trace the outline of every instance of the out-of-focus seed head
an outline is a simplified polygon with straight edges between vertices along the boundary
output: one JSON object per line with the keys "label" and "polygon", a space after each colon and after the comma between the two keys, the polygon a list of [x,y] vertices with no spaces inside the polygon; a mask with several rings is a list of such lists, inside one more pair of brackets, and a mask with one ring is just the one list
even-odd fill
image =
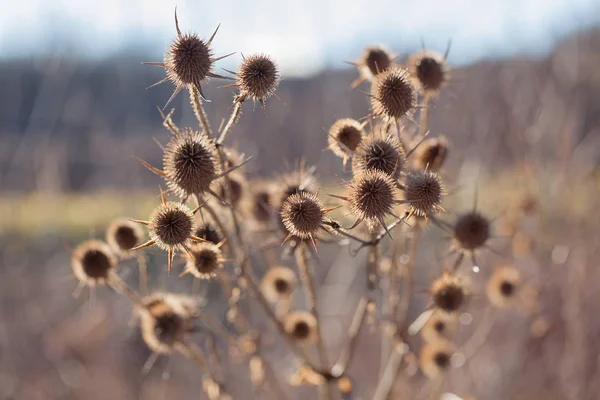
{"label": "out-of-focus seed head", "polygon": [[397,138],[390,134],[383,135],[379,134],[375,134],[364,139],[358,147],[354,155],[352,166],[355,174],[364,171],[374,169],[384,172],[394,179],[398,178],[403,170],[406,162],[406,154],[403,147],[399,142]]}
{"label": "out-of-focus seed head", "polygon": [[410,57],[409,62],[409,69],[411,73],[417,80],[422,89],[426,93],[437,93],[449,79],[449,74],[444,64],[444,58],[437,54],[426,51],[422,51]]}
{"label": "out-of-focus seed head", "polygon": [[304,192],[297,194],[293,194],[286,199],[281,209],[281,215],[283,223],[288,231],[293,235],[303,239],[311,238],[316,234],[321,227],[324,221],[325,215],[324,209],[321,202],[316,195]]}
{"label": "out-of-focus seed head", "polygon": [[424,141],[417,149],[415,153],[414,164],[415,168],[424,170],[426,169],[433,172],[438,172],[441,168],[448,155],[448,148],[449,148],[447,140],[443,137],[438,137],[436,138],[431,138]]}
{"label": "out-of-focus seed head", "polygon": [[372,85],[371,94],[371,104],[374,116],[386,116],[394,119],[403,117],[411,113],[416,106],[417,90],[412,81],[408,71],[400,67],[391,67],[386,70],[377,76]]}
{"label": "out-of-focus seed head", "polygon": [[445,273],[441,277],[435,280],[432,285],[431,290],[432,299],[435,307],[447,313],[454,313],[460,310],[465,305],[468,295],[464,282],[459,277]]}
{"label": "out-of-focus seed head", "polygon": [[273,186],[268,182],[260,181],[255,181],[250,184],[250,190],[252,194],[246,204],[247,214],[251,216],[256,221],[260,223],[266,223],[270,221],[273,215],[273,211],[275,206],[275,201],[273,192],[274,190]]}
{"label": "out-of-focus seed head", "polygon": [[109,245],[103,242],[96,240],[89,240],[82,243],[73,250],[72,255],[72,269],[75,276],[79,281],[89,286],[93,286],[98,284],[102,284],[110,280],[112,272],[117,265],[117,260]]}
{"label": "out-of-focus seed head", "polygon": [[435,173],[425,170],[421,171],[411,171],[407,173],[404,188],[405,203],[410,206],[412,212],[418,215],[427,216],[436,213],[441,210],[441,204],[444,193],[444,188],[440,177]]}
{"label": "out-of-focus seed head", "polygon": [[515,303],[516,298],[520,295],[520,291],[523,281],[521,272],[513,266],[504,266],[496,269],[490,278],[487,285],[487,295],[492,305],[500,308],[504,308]]}
{"label": "out-of-focus seed head", "polygon": [[164,172],[170,189],[182,197],[197,194],[202,194],[209,189],[212,182],[217,176],[219,172],[219,168],[216,157],[216,149],[213,143],[203,134],[186,127],[179,135],[173,136],[166,146],[163,158]]}
{"label": "out-of-focus seed head", "polygon": [[336,155],[341,158],[346,162],[356,150],[365,136],[366,134],[361,123],[353,119],[347,118],[336,120],[328,132],[328,139],[329,149]]}
{"label": "out-of-focus seed head", "polygon": [[443,339],[448,339],[457,330],[458,324],[458,319],[456,314],[447,313],[435,308],[432,314],[420,331],[420,334],[424,341],[430,343]]}
{"label": "out-of-focus seed head", "polygon": [[471,251],[479,248],[485,245],[490,236],[490,222],[482,215],[476,211],[473,211],[459,216],[455,223],[453,231],[453,237],[460,248],[466,250]]}
{"label": "out-of-focus seed head", "polygon": [[279,82],[279,72],[276,64],[269,56],[261,54],[245,57],[237,74],[237,84],[240,88],[240,96],[245,98],[250,97],[263,103],[265,99],[274,94]]}
{"label": "out-of-focus seed head", "polygon": [[218,244],[225,238],[219,226],[210,219],[204,216],[202,220],[197,224],[197,227],[194,233],[194,236],[198,237],[214,244]]}
{"label": "out-of-focus seed head", "polygon": [[221,179],[215,182],[215,192],[218,193],[221,198],[226,200],[230,205],[237,206],[244,197],[248,190],[246,178],[241,173],[231,172]]}
{"label": "out-of-focus seed head", "polygon": [[129,256],[131,253],[131,249],[141,242],[144,236],[144,233],[140,225],[133,222],[127,219],[121,218],[113,221],[107,228],[106,237],[107,242],[115,254],[122,256]]}
{"label": "out-of-focus seed head", "polygon": [[302,343],[309,343],[314,342],[316,335],[316,321],[313,315],[306,311],[292,311],[285,316],[284,321],[284,329],[288,335]]}
{"label": "out-of-focus seed head", "polygon": [[307,193],[312,194],[317,193],[317,181],[315,177],[312,173],[312,169],[307,170],[301,167],[299,170],[281,176],[277,185],[279,194],[280,207],[286,199],[293,194]]}
{"label": "out-of-focus seed head", "polygon": [[297,280],[296,276],[292,269],[281,266],[277,266],[269,269],[264,276],[261,282],[261,289],[266,299],[271,302],[274,303],[282,299],[286,299],[290,297],[296,288]]}
{"label": "out-of-focus seed head", "polygon": [[197,278],[202,279],[209,279],[215,276],[217,272],[222,266],[224,259],[219,245],[207,242],[203,242],[190,246],[189,251],[185,253],[186,261],[186,272],[188,272]]}
{"label": "out-of-focus seed head", "polygon": [[163,250],[168,250],[188,244],[196,228],[193,212],[184,204],[173,202],[167,202],[156,207],[150,216],[150,220],[148,226],[151,239]]}
{"label": "out-of-focus seed head", "polygon": [[420,363],[421,369],[425,376],[431,379],[437,378],[451,368],[451,359],[456,350],[455,345],[446,340],[439,340],[434,342],[425,344],[422,348],[420,354]]}
{"label": "out-of-focus seed head", "polygon": [[394,206],[397,201],[397,190],[393,180],[390,176],[383,172],[378,170],[366,170],[355,175],[348,188],[346,196],[348,199],[348,209],[360,220],[366,220],[372,222],[381,222],[386,216],[392,212]]}
{"label": "out-of-focus seed head", "polygon": [[365,49],[361,57],[355,64],[357,67],[361,76],[361,81],[366,80],[370,81],[374,77],[388,69],[392,64],[394,58],[392,54],[382,46],[371,46],[366,48]]}

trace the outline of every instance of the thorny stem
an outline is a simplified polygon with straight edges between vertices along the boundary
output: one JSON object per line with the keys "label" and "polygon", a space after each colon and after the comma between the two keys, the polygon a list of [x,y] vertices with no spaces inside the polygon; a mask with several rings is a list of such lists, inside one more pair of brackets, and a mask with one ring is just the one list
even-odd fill
{"label": "thorny stem", "polygon": [[195,88],[190,89],[190,102],[194,111],[194,113],[200,125],[204,132],[209,138],[213,138],[213,133],[206,113],[202,105],[202,100],[199,91]]}
{"label": "thorny stem", "polygon": [[423,139],[428,131],[429,114],[430,94],[423,94],[423,102],[422,107],[420,110],[419,133],[419,139]]}
{"label": "thorny stem", "polygon": [[379,251],[378,246],[375,244],[378,243],[376,233],[372,231],[371,238],[371,243],[373,243],[370,248],[367,264],[367,289],[370,293],[375,289],[377,281],[377,272],[379,255]]}
{"label": "thorny stem", "polygon": [[229,132],[238,121],[241,115],[242,106],[243,102],[243,98],[238,100],[234,101],[233,109],[228,121],[216,142],[216,145],[219,146],[223,143],[226,137]]}

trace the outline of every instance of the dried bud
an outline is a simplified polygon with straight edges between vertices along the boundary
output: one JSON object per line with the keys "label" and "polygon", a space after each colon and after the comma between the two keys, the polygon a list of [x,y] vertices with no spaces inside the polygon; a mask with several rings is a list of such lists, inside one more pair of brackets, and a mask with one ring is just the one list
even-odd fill
{"label": "dried bud", "polygon": [[266,55],[259,54],[244,58],[237,75],[237,80],[236,84],[240,87],[240,98],[250,97],[264,105],[264,100],[274,94],[279,82],[279,74],[277,66],[270,57]]}
{"label": "dried bud", "polygon": [[394,119],[402,117],[412,112],[416,105],[417,91],[412,82],[410,76],[406,70],[400,67],[392,67],[377,76],[372,85],[371,98],[371,103],[374,115],[379,116],[386,116]]}

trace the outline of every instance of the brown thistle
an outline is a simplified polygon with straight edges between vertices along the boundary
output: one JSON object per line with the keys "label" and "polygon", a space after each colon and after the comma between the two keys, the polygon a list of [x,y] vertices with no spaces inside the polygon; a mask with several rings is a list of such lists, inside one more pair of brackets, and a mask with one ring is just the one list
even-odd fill
{"label": "brown thistle", "polygon": [[440,176],[427,170],[422,171],[411,171],[406,174],[405,183],[400,186],[404,193],[404,199],[399,203],[408,205],[410,209],[410,215],[414,214],[425,217],[428,217],[441,211],[445,211],[441,205],[442,200],[445,195],[443,183]]}
{"label": "brown thistle", "polygon": [[180,276],[191,274],[195,277],[201,279],[209,279],[215,276],[218,270],[222,268],[224,262],[227,261],[223,256],[221,249],[224,242],[223,241],[215,245],[210,242],[205,242],[191,245],[185,256],[186,260],[185,270]]}
{"label": "brown thistle", "polygon": [[357,67],[360,75],[351,85],[352,88],[357,88],[363,81],[371,81],[375,77],[389,68],[393,64],[394,56],[387,50],[380,46],[370,46],[365,49],[360,59],[354,62],[349,63]]}
{"label": "brown thistle", "polygon": [[316,320],[312,314],[306,311],[292,311],[286,315],[283,322],[285,331],[286,333],[296,340],[303,343],[311,343],[315,341],[317,336],[316,326],[317,324]]}
{"label": "brown thistle", "polygon": [[197,225],[194,235],[195,236],[213,244],[219,244],[224,238],[223,233],[217,224],[212,221],[213,220],[207,217],[208,216],[203,216]]}
{"label": "brown thistle", "polygon": [[398,178],[405,167],[407,155],[402,145],[394,135],[390,134],[383,134],[381,130],[377,133],[369,136],[361,142],[355,152],[352,164],[353,172],[357,174],[362,171],[374,169],[384,172],[394,179]]}
{"label": "brown thistle", "polygon": [[469,295],[464,282],[460,277],[445,272],[442,276],[436,279],[432,284],[430,291],[433,303],[436,308],[447,313],[455,313],[464,307],[465,304]]}
{"label": "brown thistle", "polygon": [[256,222],[262,223],[266,223],[270,221],[272,217],[275,205],[275,201],[273,193],[273,185],[269,182],[254,180],[250,185],[251,196],[249,196],[248,200],[244,203],[247,214],[251,216]]}
{"label": "brown thistle", "polygon": [[439,91],[450,79],[449,72],[445,64],[446,60],[446,56],[442,56],[432,52],[426,51],[421,51],[409,57],[409,70],[411,75],[415,77],[421,89],[425,94],[432,95],[437,95]]}
{"label": "brown thistle", "polygon": [[259,102],[264,109],[265,105],[265,100],[274,94],[279,83],[280,79],[279,72],[276,64],[269,56],[262,54],[258,54],[247,57],[243,57],[243,61],[238,72],[227,71],[236,76],[236,82],[228,87],[239,87],[240,93],[235,101],[242,102],[249,98]]}
{"label": "brown thistle", "polygon": [[104,242],[92,239],[84,242],[77,246],[72,252],[72,261],[71,265],[74,276],[79,280],[81,286],[86,285],[91,287],[109,282],[113,278],[112,274],[117,265],[117,259],[113,253],[110,246]]}
{"label": "brown thistle", "polygon": [[328,148],[338,157],[342,158],[344,168],[348,160],[358,148],[366,134],[364,130],[364,125],[354,119],[344,118],[336,121],[329,130],[328,135]]}
{"label": "brown thistle", "polygon": [[289,298],[295,290],[297,282],[296,276],[292,269],[282,266],[276,266],[270,268],[265,274],[261,282],[261,289],[266,299],[272,303],[275,303],[280,300]]}
{"label": "brown thistle", "polygon": [[398,66],[394,66],[387,69],[376,77],[373,82],[371,90],[371,105],[374,116],[385,116],[393,119],[397,119],[411,114],[416,106],[417,98],[417,89],[414,85],[408,71]]}
{"label": "brown thistle", "polygon": [[114,253],[120,256],[129,256],[131,253],[131,249],[143,240],[144,236],[143,231],[139,225],[134,223],[127,219],[121,218],[111,222],[106,231],[106,240]]}
{"label": "brown thistle", "polygon": [[237,207],[242,200],[246,195],[248,191],[248,184],[244,175],[236,172],[233,172],[214,182],[214,191],[218,194],[220,198],[225,200],[234,207]]}
{"label": "brown thistle", "polygon": [[171,81],[175,86],[175,90],[165,105],[163,109],[169,104],[182,89],[197,90],[200,95],[205,98],[201,85],[206,80],[211,77],[225,79],[231,79],[227,77],[212,72],[213,68],[215,62],[231,55],[235,53],[215,58],[210,47],[220,25],[216,29],[210,38],[206,41],[201,39],[195,34],[182,34],[180,30],[177,15],[177,11],[175,8],[175,24],[177,33],[177,37],[171,44],[165,54],[163,62],[145,62],[144,64],[159,66],[165,68],[166,73],[166,77],[160,81],[150,86],[151,87],[158,85],[167,81]]}
{"label": "brown thistle", "polygon": [[456,349],[455,345],[446,340],[439,340],[434,342],[425,344],[421,350],[419,360],[421,369],[424,375],[431,379],[437,378],[451,368],[451,359]]}
{"label": "brown thistle", "polygon": [[281,209],[282,222],[289,233],[284,242],[295,236],[302,239],[310,239],[316,250],[315,236],[322,227],[325,220],[325,215],[337,208],[325,209],[316,194],[312,194],[305,192],[300,193],[290,195],[284,202]]}
{"label": "brown thistle", "polygon": [[414,166],[416,169],[427,170],[434,172],[438,172],[441,168],[448,155],[448,142],[444,137],[440,136],[441,137],[427,139],[415,150]]}
{"label": "brown thistle", "polygon": [[149,241],[134,248],[131,250],[136,250],[155,245],[164,250],[168,251],[168,272],[170,273],[175,250],[182,250],[189,254],[189,245],[194,241],[203,241],[205,240],[194,235],[196,228],[194,216],[200,208],[200,206],[193,211],[183,204],[174,202],[167,202],[164,194],[161,189],[161,204],[154,210],[150,216],[149,221],[133,220],[131,221],[148,226],[150,237]]}
{"label": "brown thistle", "polygon": [[453,228],[453,238],[457,247],[462,250],[467,252],[471,252],[485,246],[486,243],[490,237],[491,226],[490,221],[477,211],[471,211],[471,212],[458,216]]}

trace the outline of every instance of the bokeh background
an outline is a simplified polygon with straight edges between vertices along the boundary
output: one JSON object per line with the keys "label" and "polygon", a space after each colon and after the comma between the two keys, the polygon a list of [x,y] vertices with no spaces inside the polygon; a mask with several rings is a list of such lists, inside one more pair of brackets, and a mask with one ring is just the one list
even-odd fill
{"label": "bokeh background", "polygon": [[[160,165],[161,152],[152,137],[163,143],[169,140],[156,107],[162,107],[173,91],[169,83],[145,90],[165,74],[160,68],[140,64],[144,61],[159,61],[175,32],[173,12],[177,4],[181,28],[207,37],[221,24],[213,46],[217,55],[237,52],[216,66],[235,70],[243,55],[264,51],[280,63],[283,79],[275,97],[269,100],[266,110],[249,105],[228,140],[254,157],[248,175],[272,178],[302,158],[316,167],[324,188],[335,188],[343,179],[340,161],[326,151],[326,131],[337,118],[368,116],[370,104],[364,88],[349,88],[358,73],[345,62],[357,59],[366,45],[383,43],[397,55],[399,64],[423,46],[442,54],[451,41],[448,63],[452,69],[452,80],[432,106],[430,128],[433,135],[445,134],[452,146],[446,174],[457,193],[449,200],[449,211],[461,211],[471,206],[475,182],[480,192],[480,206],[492,216],[506,216],[531,199],[537,214],[523,229],[532,249],[520,261],[543,293],[545,318],[553,323],[552,337],[532,343],[528,334],[506,336],[507,332],[527,332],[527,320],[505,317],[497,334],[471,380],[456,378],[458,389],[482,399],[596,399],[600,378],[597,337],[600,333],[597,255],[600,214],[595,206],[600,182],[600,3],[596,0],[390,1],[211,1],[28,0],[4,3],[0,15],[0,399],[69,399],[198,398],[197,372],[182,360],[161,361],[147,378],[139,375],[148,353],[130,324],[131,306],[107,291],[99,290],[94,301],[70,297],[76,283],[69,280],[69,247],[89,237],[102,237],[105,225],[119,215],[143,219],[157,200],[158,179],[143,168],[133,156]],[[215,79],[205,89],[210,120],[215,127],[229,114],[233,92]],[[196,125],[185,93],[171,103],[178,126]],[[517,362],[514,354],[528,350],[537,352],[525,362]],[[165,254],[157,253],[149,260],[160,271]],[[510,240],[499,245],[517,259]],[[162,282],[189,291],[189,285]],[[431,232],[431,244],[442,234]],[[128,273],[135,275],[134,263]]]}

